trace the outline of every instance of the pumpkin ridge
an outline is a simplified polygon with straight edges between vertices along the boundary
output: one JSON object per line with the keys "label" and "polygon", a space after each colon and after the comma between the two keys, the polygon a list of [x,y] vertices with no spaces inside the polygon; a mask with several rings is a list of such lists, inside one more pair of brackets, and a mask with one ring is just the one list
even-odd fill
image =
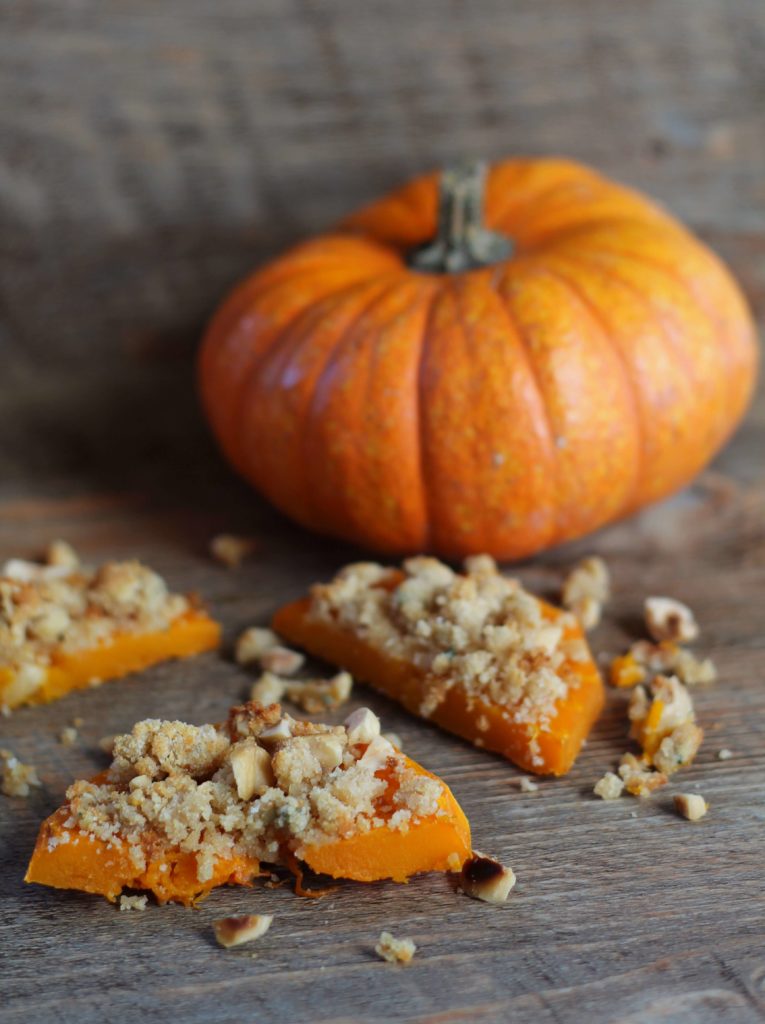
{"label": "pumpkin ridge", "polygon": [[618,515],[633,507],[639,495],[645,471],[642,450],[644,432],[642,406],[635,381],[627,357],[620,344],[614,340],[601,313],[585,294],[579,285],[574,282],[561,270],[545,262],[545,271],[560,281],[570,292],[579,303],[601,333],[608,346],[616,352],[619,363],[622,368],[627,391],[630,395],[633,412],[633,419],[637,426],[636,462],[632,485]]}
{"label": "pumpkin ridge", "polygon": [[[527,210],[538,204],[545,203],[550,195],[560,188],[570,185],[572,181],[585,179],[591,181],[603,181],[602,177],[595,172],[574,161],[570,162],[554,159],[549,160],[550,170],[556,165],[570,173],[562,174],[553,182],[547,185],[537,192],[532,191],[524,196],[517,206]],[[496,218],[486,218],[495,221],[496,229],[512,236],[517,232],[523,232],[528,225],[530,217],[521,221],[512,228],[505,223],[514,207],[510,202],[501,215]],[[531,167],[531,177],[535,170]]]}
{"label": "pumpkin ridge", "polygon": [[431,324],[437,300],[441,291],[440,287],[433,287],[424,321],[416,374],[417,386],[416,392],[417,400],[416,417],[419,452],[420,474],[422,482],[423,505],[425,516],[422,549],[428,551],[432,534],[433,506],[430,491],[431,468],[427,456],[427,447],[425,442],[427,427],[423,409],[424,376]]}
{"label": "pumpkin ridge", "polygon": [[[364,307],[337,339],[314,385],[313,393],[306,418],[304,435],[306,447],[316,433],[312,426],[313,421],[321,418],[318,407],[327,390],[325,379],[343,353],[359,325],[378,305],[388,298],[394,286],[402,280],[402,275],[397,275],[396,280],[389,283]],[[332,536],[344,537],[343,528],[339,521],[347,518],[349,512],[347,504],[339,515],[337,508],[328,511],[324,503],[323,488],[312,482],[315,472],[324,473],[329,456],[325,451],[323,460],[315,459],[307,449],[304,457],[307,470],[306,475],[312,497],[312,507],[316,510],[322,528]],[[343,494],[351,493],[353,488],[346,487]]]}
{"label": "pumpkin ridge", "polygon": [[507,271],[500,276],[498,281],[492,278],[492,291],[496,294],[499,305],[507,317],[511,330],[518,339],[520,348],[523,352],[532,378],[537,390],[547,426],[549,463],[553,479],[553,521],[550,535],[544,545],[555,543],[560,534],[560,480],[558,470],[558,458],[555,440],[555,430],[547,404],[546,397],[537,366],[527,340],[516,318],[511,305],[503,290],[507,283]]}

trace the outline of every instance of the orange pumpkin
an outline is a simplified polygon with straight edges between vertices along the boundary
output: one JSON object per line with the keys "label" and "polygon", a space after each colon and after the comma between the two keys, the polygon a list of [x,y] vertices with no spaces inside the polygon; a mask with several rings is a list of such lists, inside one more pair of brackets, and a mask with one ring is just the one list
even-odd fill
{"label": "orange pumpkin", "polygon": [[720,261],[673,218],[643,197],[571,161],[515,160],[422,177],[356,213],[335,229],[293,249],[240,284],[214,316],[202,347],[199,375],[205,409],[222,448],[237,470],[288,515],[310,528],[388,553],[428,550],[451,558],[484,551],[503,559],[521,557],[594,529],[683,487],[713,456],[741,418],[753,389],[757,353],[753,324],[738,288]]}

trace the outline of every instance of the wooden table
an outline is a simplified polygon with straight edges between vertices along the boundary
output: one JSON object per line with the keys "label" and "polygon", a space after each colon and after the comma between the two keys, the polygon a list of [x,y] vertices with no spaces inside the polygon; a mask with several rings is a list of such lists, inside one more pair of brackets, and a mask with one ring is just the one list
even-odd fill
{"label": "wooden table", "polygon": [[[361,553],[293,529],[254,497],[222,464],[197,413],[190,360],[202,321],[223,288],[252,262],[407,174],[454,152],[565,151],[582,157],[670,202],[729,260],[760,317],[765,307],[765,82],[761,73],[765,10],[756,0],[577,1],[515,3],[358,5],[342,0],[302,4],[296,14],[283,0],[72,5],[36,0],[3,17],[0,122],[4,145],[0,426],[0,557],[35,555],[52,537],[66,537],[90,560],[137,555],[162,571],[176,588],[200,590],[226,628],[225,649],[0,720],[0,744],[38,767],[44,785],[26,801],[0,797],[0,1022],[254,1022],[258,1024],[526,1022],[751,1022],[765,1020],[765,392],[717,463],[687,492],[599,535],[516,568],[528,585],[553,595],[565,567],[585,551],[604,554],[613,572],[614,598],[592,641],[595,651],[616,653],[639,634],[642,598],[667,593],[690,602],[702,625],[701,649],[719,665],[720,682],[695,694],[706,738],[696,764],[650,800],[598,801],[591,786],[625,749],[624,697],[615,693],[571,775],[523,795],[513,766],[425,726],[359,685],[351,703],[372,705],[410,754],[444,777],[470,815],[476,845],[513,865],[519,882],[505,908],[467,900],[446,877],[420,877],[407,886],[345,884],[318,902],[299,898],[288,889],[217,890],[194,912],[171,906],[126,914],[95,898],[21,884],[40,820],[59,804],[68,783],[105,765],[97,741],[151,715],[213,722],[246,694],[251,677],[229,657],[236,633]],[[250,951],[224,953],[211,938],[214,917],[249,911],[275,914],[270,935]],[[258,554],[237,572],[218,567],[206,553],[210,537],[221,530],[256,535]],[[419,954],[405,969],[380,962],[371,949],[382,929],[415,938]],[[675,816],[670,793],[701,791],[712,805],[707,819],[694,825]],[[57,734],[77,716],[84,720],[77,745],[64,748]]]}

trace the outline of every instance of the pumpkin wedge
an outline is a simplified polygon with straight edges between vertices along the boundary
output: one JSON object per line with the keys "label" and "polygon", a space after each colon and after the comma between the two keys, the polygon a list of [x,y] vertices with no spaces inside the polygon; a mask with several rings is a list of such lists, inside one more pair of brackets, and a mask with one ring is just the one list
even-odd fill
{"label": "pumpkin wedge", "polygon": [[170,593],[162,577],[136,561],[108,562],[92,572],[78,565],[39,565],[12,559],[0,573],[0,705],[9,708],[51,701],[72,691],[114,679],[170,658],[185,657],[219,646],[221,628],[190,598]]}
{"label": "pumpkin wedge", "polygon": [[500,575],[491,557],[477,556],[466,560],[466,574],[459,574],[433,558],[420,557],[407,560],[401,571],[366,562],[348,566],[329,584],[313,586],[310,596],[281,608],[273,618],[273,629],[314,655],[341,666],[394,699],[410,711],[486,749],[500,753],[529,772],[558,775],[567,773],[603,704],[603,683],[576,618],[530,595],[516,581]]}
{"label": "pumpkin wedge", "polygon": [[342,726],[333,727],[296,720],[282,713],[279,705],[249,703],[232,709],[226,726],[194,726],[179,722],[146,720],[115,740],[114,759],[108,771],[90,781],[78,781],[67,791],[67,803],[43,823],[25,881],[100,894],[113,901],[124,887],[151,890],[159,902],[175,901],[189,905],[221,884],[249,884],[265,864],[287,866],[300,878],[305,866],[319,873],[366,882],[385,879],[401,882],[420,872],[458,870],[471,852],[468,820],[445,784],[405,756],[380,735],[380,720],[368,709],[357,709]]}

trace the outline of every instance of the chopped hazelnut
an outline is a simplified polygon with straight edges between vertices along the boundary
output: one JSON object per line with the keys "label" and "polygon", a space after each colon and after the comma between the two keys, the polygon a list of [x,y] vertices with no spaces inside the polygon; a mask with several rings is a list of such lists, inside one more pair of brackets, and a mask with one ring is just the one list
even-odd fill
{"label": "chopped hazelnut", "polygon": [[213,926],[217,943],[226,948],[230,948],[253,941],[263,936],[271,926],[273,919],[273,915],[245,915],[220,919],[213,921]]}
{"label": "chopped hazelnut", "polygon": [[120,895],[119,908],[120,912],[139,911],[145,911],[149,898],[145,895],[137,895],[133,896],[125,895]]}
{"label": "chopped hazelnut", "polygon": [[595,785],[593,790],[594,794],[604,800],[609,801],[618,799],[622,794],[624,787],[624,783],[622,779],[612,772],[607,772]]}
{"label": "chopped hazelnut", "polygon": [[258,661],[270,650],[279,645],[279,637],[269,628],[252,626],[245,630],[238,638],[235,651],[235,659],[239,665],[246,665]]}
{"label": "chopped hazelnut", "polygon": [[261,731],[258,736],[258,740],[264,747],[269,748],[277,746],[280,742],[291,737],[292,732],[289,720],[284,717],[273,725],[269,726]]}
{"label": "chopped hazelnut", "polygon": [[300,653],[280,645],[276,645],[263,652],[259,660],[264,670],[283,676],[291,676],[301,668],[306,658]]}
{"label": "chopped hazelnut", "polygon": [[690,821],[697,821],[704,817],[708,810],[708,805],[705,799],[699,794],[675,794],[673,798],[675,807],[677,812]]}
{"label": "chopped hazelnut", "polygon": [[464,893],[470,897],[494,904],[501,904],[505,902],[516,881],[515,872],[494,859],[475,851],[472,855],[462,866],[461,887]]}
{"label": "chopped hazelnut", "polygon": [[241,800],[249,801],[256,795],[261,795],[273,784],[274,778],[271,762],[271,757],[267,750],[260,746],[252,739],[246,739],[234,744],[231,748],[229,756],[237,789],[237,794]]}
{"label": "chopped hazelnut", "polygon": [[411,938],[396,939],[390,932],[382,931],[374,950],[380,958],[388,962],[408,964],[413,958],[417,947]]}
{"label": "chopped hazelnut", "polygon": [[380,735],[380,721],[377,715],[368,708],[363,707],[357,709],[346,719],[344,724],[347,732],[349,745],[369,744],[376,736]]}
{"label": "chopped hazelnut", "polygon": [[657,642],[666,641],[677,643],[684,643],[692,641],[698,637],[699,629],[692,612],[686,605],[674,599],[665,597],[648,597],[645,601],[644,606],[645,622],[650,636]]}
{"label": "chopped hazelnut", "polygon": [[264,672],[251,687],[250,694],[250,700],[265,706],[281,701],[286,691],[287,682],[271,672]]}
{"label": "chopped hazelnut", "polygon": [[256,544],[254,539],[230,534],[215,535],[210,544],[210,553],[216,561],[229,568],[236,568],[256,550]]}

